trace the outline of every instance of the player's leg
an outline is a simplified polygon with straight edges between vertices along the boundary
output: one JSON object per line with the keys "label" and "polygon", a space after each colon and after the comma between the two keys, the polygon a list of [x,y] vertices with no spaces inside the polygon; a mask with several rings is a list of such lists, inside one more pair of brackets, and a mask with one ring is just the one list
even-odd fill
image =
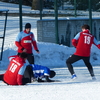
{"label": "player's leg", "polygon": [[30,64],[34,64],[34,55],[32,54],[28,54],[27,59]]}
{"label": "player's leg", "polygon": [[0,74],[0,80],[1,80],[8,85],[10,85],[4,81],[4,74]]}
{"label": "player's leg", "polygon": [[22,80],[22,84],[24,85],[28,83],[30,83],[30,82],[29,78],[27,78],[23,77]]}
{"label": "player's leg", "polygon": [[[30,64],[34,64],[34,57],[33,53],[31,54],[26,54],[28,55],[27,58],[27,59]],[[16,54],[19,56],[21,53]]]}
{"label": "player's leg", "polygon": [[0,74],[0,80],[4,80],[3,79],[4,74]]}
{"label": "player's leg", "polygon": [[[32,54],[28,54],[28,55],[27,59],[30,64],[34,64],[34,57],[33,52]],[[32,71],[32,66],[29,67],[31,67],[30,70],[30,74],[32,78],[34,78],[33,75],[34,77],[33,69]]]}
{"label": "player's leg", "polygon": [[69,57],[66,61],[67,66],[69,71],[70,71],[71,75],[75,74],[72,64],[77,61],[81,59],[81,57],[76,55],[73,55]]}
{"label": "player's leg", "polygon": [[[31,79],[32,79],[32,77],[34,77],[33,70],[32,70],[32,66],[29,65],[26,68],[23,76],[24,76],[24,81],[26,81],[27,79],[28,83],[31,83]],[[33,76],[32,76],[33,75]]]}
{"label": "player's leg", "polygon": [[83,57],[83,60],[88,69],[90,74],[92,77],[95,76],[94,73],[93,68],[90,62],[90,57]]}

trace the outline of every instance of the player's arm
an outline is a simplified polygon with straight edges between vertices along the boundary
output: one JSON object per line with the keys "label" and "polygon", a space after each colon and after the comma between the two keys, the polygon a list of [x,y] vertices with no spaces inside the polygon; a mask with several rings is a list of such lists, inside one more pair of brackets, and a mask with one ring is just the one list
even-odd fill
{"label": "player's arm", "polygon": [[[50,75],[50,69],[47,67],[45,67],[44,70],[44,75],[45,81],[44,82],[55,82],[53,80],[49,79]],[[39,81],[43,82],[43,80],[41,79],[42,80],[38,79],[38,83]]]}
{"label": "player's arm", "polygon": [[15,40],[15,45],[21,50],[23,51],[25,49],[21,46],[20,42],[16,41]]}
{"label": "player's arm", "polygon": [[37,81],[40,82],[46,82],[40,78],[38,78]]}
{"label": "player's arm", "polygon": [[54,82],[54,80],[49,79],[49,76],[45,76],[46,82]]}
{"label": "player's arm", "polygon": [[20,43],[21,39],[21,34],[20,32],[16,38],[15,43],[15,44],[19,49],[23,50],[24,49]]}
{"label": "player's arm", "polygon": [[56,82],[53,80],[49,79],[49,76],[44,76],[45,78],[45,80],[43,80],[40,78],[37,79],[38,82]]}
{"label": "player's arm", "polygon": [[24,64],[19,71],[17,77],[17,81],[18,85],[23,85],[22,79],[26,68],[26,64]]}
{"label": "player's arm", "polygon": [[45,82],[55,82],[53,80],[49,79],[50,77],[50,69],[47,67],[45,67],[44,72]]}
{"label": "player's arm", "polygon": [[72,38],[72,44],[75,48],[77,46],[78,40],[80,36],[80,31],[74,38],[73,40]]}
{"label": "player's arm", "polygon": [[93,44],[99,48],[100,50],[100,41],[99,43],[95,37],[94,36]]}
{"label": "player's arm", "polygon": [[36,50],[38,54],[39,52],[36,41],[33,33],[32,35],[33,39],[32,37],[32,43],[35,51]]}

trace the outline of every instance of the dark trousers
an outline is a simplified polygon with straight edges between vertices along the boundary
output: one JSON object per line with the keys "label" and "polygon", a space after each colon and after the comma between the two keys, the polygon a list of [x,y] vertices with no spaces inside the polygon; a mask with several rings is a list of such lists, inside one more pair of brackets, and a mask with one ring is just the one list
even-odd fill
{"label": "dark trousers", "polygon": [[4,74],[0,74],[0,80],[4,81],[3,80],[3,78]]}
{"label": "dark trousers", "polygon": [[9,85],[9,84],[5,82],[3,78],[4,76],[4,74],[0,74],[0,80],[1,80],[8,85]]}
{"label": "dark trousers", "polygon": [[74,55],[73,55],[67,59],[66,62],[68,69],[70,72],[72,76],[75,72],[74,72],[72,64],[77,61],[82,59],[87,67],[89,72],[91,76],[94,76],[94,74],[92,66],[90,62],[90,57],[85,57]]}
{"label": "dark trousers", "polygon": [[29,65],[28,65],[25,70],[23,77],[23,83],[31,83],[31,78],[34,77],[33,70],[31,66]]}
{"label": "dark trousers", "polygon": [[[34,57],[33,53],[31,54],[26,54],[28,55],[27,58],[27,59],[30,64],[34,64]],[[20,53],[16,54],[19,55],[20,55]]]}

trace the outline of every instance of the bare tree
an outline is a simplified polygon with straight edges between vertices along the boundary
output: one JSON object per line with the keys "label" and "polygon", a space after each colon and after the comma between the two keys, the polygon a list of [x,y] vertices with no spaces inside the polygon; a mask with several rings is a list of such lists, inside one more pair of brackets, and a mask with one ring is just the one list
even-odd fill
{"label": "bare tree", "polygon": [[43,0],[33,0],[32,3],[32,9],[36,10],[40,10],[41,8],[42,6],[43,8]]}

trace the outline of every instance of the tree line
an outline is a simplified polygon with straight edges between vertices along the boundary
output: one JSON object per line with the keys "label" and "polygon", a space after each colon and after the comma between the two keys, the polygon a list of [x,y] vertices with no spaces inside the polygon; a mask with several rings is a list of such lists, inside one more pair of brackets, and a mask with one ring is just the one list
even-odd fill
{"label": "tree line", "polygon": [[[58,1],[58,7],[62,6],[65,2],[66,3],[70,4],[74,6],[75,3],[76,5],[77,10],[88,10],[89,4],[89,0],[56,0]],[[23,5],[27,5],[33,7],[31,8],[38,7],[41,3],[40,2],[42,1],[43,3],[43,8],[52,9],[54,9],[54,0],[41,0],[41,1],[39,0],[22,0]],[[100,9],[100,0],[91,0],[91,5],[93,6],[91,6],[93,11],[95,11],[99,9]],[[17,3],[18,5],[19,1],[20,0],[0,0],[0,1],[13,3]],[[76,3],[74,2],[76,1]]]}

